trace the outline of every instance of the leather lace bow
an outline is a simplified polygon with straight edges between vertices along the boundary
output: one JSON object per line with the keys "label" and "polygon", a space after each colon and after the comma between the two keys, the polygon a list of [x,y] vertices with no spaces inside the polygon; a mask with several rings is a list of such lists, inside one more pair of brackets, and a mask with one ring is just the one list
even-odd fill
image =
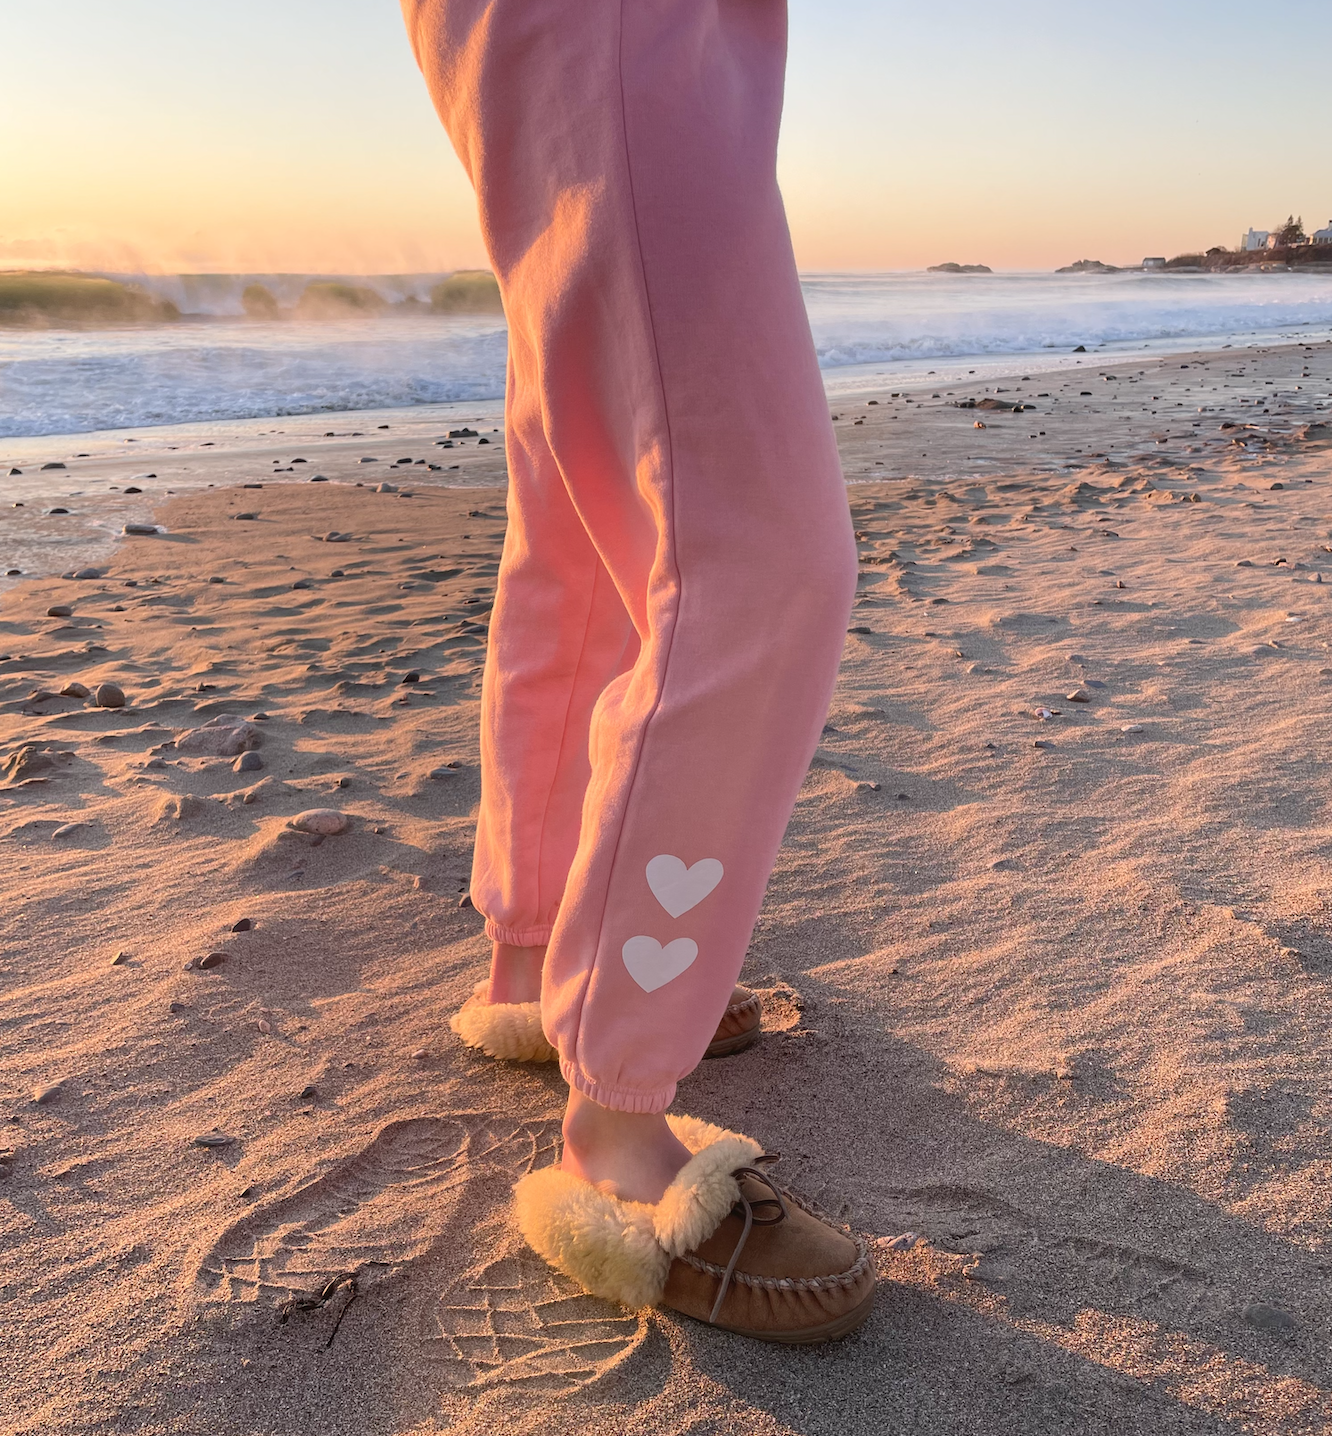
{"label": "leather lace bow", "polygon": [[[739,1197],[730,1214],[743,1218],[743,1229],[724,1272],[717,1295],[708,1320],[714,1325],[730,1286],[734,1272],[753,1226],[777,1225],[788,1218],[789,1213],[782,1194],[769,1177],[757,1164],[768,1165],[779,1161],[779,1154],[766,1154],[755,1159],[756,1165],[736,1168],[732,1174],[738,1181],[745,1177],[752,1177],[767,1187],[773,1193],[771,1197],[752,1200],[745,1195],[743,1184],[739,1189]],[[755,1208],[768,1208],[777,1207],[776,1215],[758,1216]]]}

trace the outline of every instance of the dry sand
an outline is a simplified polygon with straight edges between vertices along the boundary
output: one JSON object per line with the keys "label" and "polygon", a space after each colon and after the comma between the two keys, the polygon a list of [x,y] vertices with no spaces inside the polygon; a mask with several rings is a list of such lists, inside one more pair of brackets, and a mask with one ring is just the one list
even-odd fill
{"label": "dry sand", "polygon": [[[882,1297],[862,1333],[824,1350],[771,1350],[664,1315],[630,1316],[578,1295],[522,1249],[503,1220],[511,1181],[554,1155],[562,1093],[554,1070],[492,1063],[458,1046],[445,1021],[483,970],[487,946],[465,893],[477,780],[477,694],[504,515],[499,491],[417,488],[411,498],[354,487],[356,454],[318,454],[327,485],[271,481],[290,451],[212,458],[219,484],[156,505],[169,534],[125,540],[97,579],[18,582],[0,613],[0,1175],[0,1428],[7,1433],[401,1436],[441,1432],[800,1433],[1322,1432],[1332,1428],[1329,855],[1332,538],[1329,431],[1305,427],[1329,392],[1332,346],[1221,356],[1026,385],[1047,392],[1028,413],[961,410],[869,392],[836,408],[848,475],[910,473],[850,489],[864,568],[839,690],[745,965],[767,1002],[765,1040],[682,1083],[680,1109],[741,1127],[783,1154],[783,1176],[878,1245]],[[259,770],[184,736],[223,714],[252,720]],[[114,711],[56,694],[71,681],[120,684],[129,703]],[[312,807],[341,810],[350,830],[318,841],[288,821]],[[497,483],[502,457],[493,445],[467,477]]]}

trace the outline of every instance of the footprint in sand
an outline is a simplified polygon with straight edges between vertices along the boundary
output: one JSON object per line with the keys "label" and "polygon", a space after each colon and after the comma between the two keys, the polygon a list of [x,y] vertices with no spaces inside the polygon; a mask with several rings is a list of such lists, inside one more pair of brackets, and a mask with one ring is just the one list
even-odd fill
{"label": "footprint in sand", "polygon": [[[286,1197],[256,1209],[224,1231],[199,1265],[196,1284],[204,1300],[269,1303],[276,1312],[285,1302],[318,1293],[341,1275],[354,1274],[359,1295],[376,1297],[375,1321],[398,1323],[418,1334],[424,1378],[450,1390],[515,1383],[550,1390],[566,1390],[594,1382],[638,1347],[647,1332],[644,1318],[585,1295],[528,1250],[508,1220],[511,1187],[520,1176],[556,1158],[559,1121],[524,1122],[471,1115],[454,1118],[404,1120],[383,1128],[363,1151]],[[327,1310],[301,1319],[318,1321],[321,1345],[339,1315],[332,1302]]]}

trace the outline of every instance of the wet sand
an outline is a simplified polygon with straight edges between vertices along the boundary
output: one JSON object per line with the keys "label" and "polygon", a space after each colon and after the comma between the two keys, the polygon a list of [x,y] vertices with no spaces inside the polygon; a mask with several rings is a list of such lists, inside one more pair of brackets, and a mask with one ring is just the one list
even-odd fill
{"label": "wet sand", "polygon": [[[166,496],[181,474],[157,463],[139,501],[167,532],[122,541],[91,578],[18,580],[0,599],[0,1358],[13,1433],[389,1434],[478,1431],[802,1433],[1318,1432],[1332,1425],[1328,1279],[1332,1217],[1327,717],[1332,693],[1330,345],[1105,369],[961,391],[871,392],[835,407],[863,568],[838,694],[788,834],[745,968],[767,1003],[764,1041],[682,1083],[680,1109],[743,1128],[783,1155],[779,1174],[876,1244],[884,1285],[862,1333],[822,1351],[768,1350],[662,1314],[631,1316],[576,1294],[521,1248],[503,1218],[509,1185],[555,1152],[562,1090],[553,1070],[492,1063],[460,1047],[446,1024],[483,969],[487,945],[465,896],[477,777],[477,697],[503,524],[502,434],[442,450],[434,414],[377,446],[319,435],[166,458],[217,485]],[[291,820],[316,807],[345,813],[348,831],[320,839]],[[59,690],[111,682],[127,699],[111,710]],[[1028,400],[1033,410],[955,409],[951,402]]]}

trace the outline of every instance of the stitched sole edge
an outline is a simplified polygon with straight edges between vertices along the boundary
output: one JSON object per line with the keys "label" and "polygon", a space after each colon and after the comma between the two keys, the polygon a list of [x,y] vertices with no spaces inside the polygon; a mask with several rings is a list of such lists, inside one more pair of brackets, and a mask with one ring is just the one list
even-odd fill
{"label": "stitched sole edge", "polygon": [[864,1324],[873,1309],[877,1288],[872,1288],[865,1298],[854,1308],[831,1321],[818,1326],[790,1331],[753,1330],[728,1326],[718,1323],[714,1325],[698,1318],[689,1318],[703,1325],[751,1339],[782,1345],[811,1345],[837,1340],[849,1334]]}
{"label": "stitched sole edge", "polygon": [[732,1055],[754,1044],[761,1036],[761,1027],[756,1024],[755,1027],[726,1038],[715,1039],[709,1045],[704,1054],[705,1059],[721,1057]]}

